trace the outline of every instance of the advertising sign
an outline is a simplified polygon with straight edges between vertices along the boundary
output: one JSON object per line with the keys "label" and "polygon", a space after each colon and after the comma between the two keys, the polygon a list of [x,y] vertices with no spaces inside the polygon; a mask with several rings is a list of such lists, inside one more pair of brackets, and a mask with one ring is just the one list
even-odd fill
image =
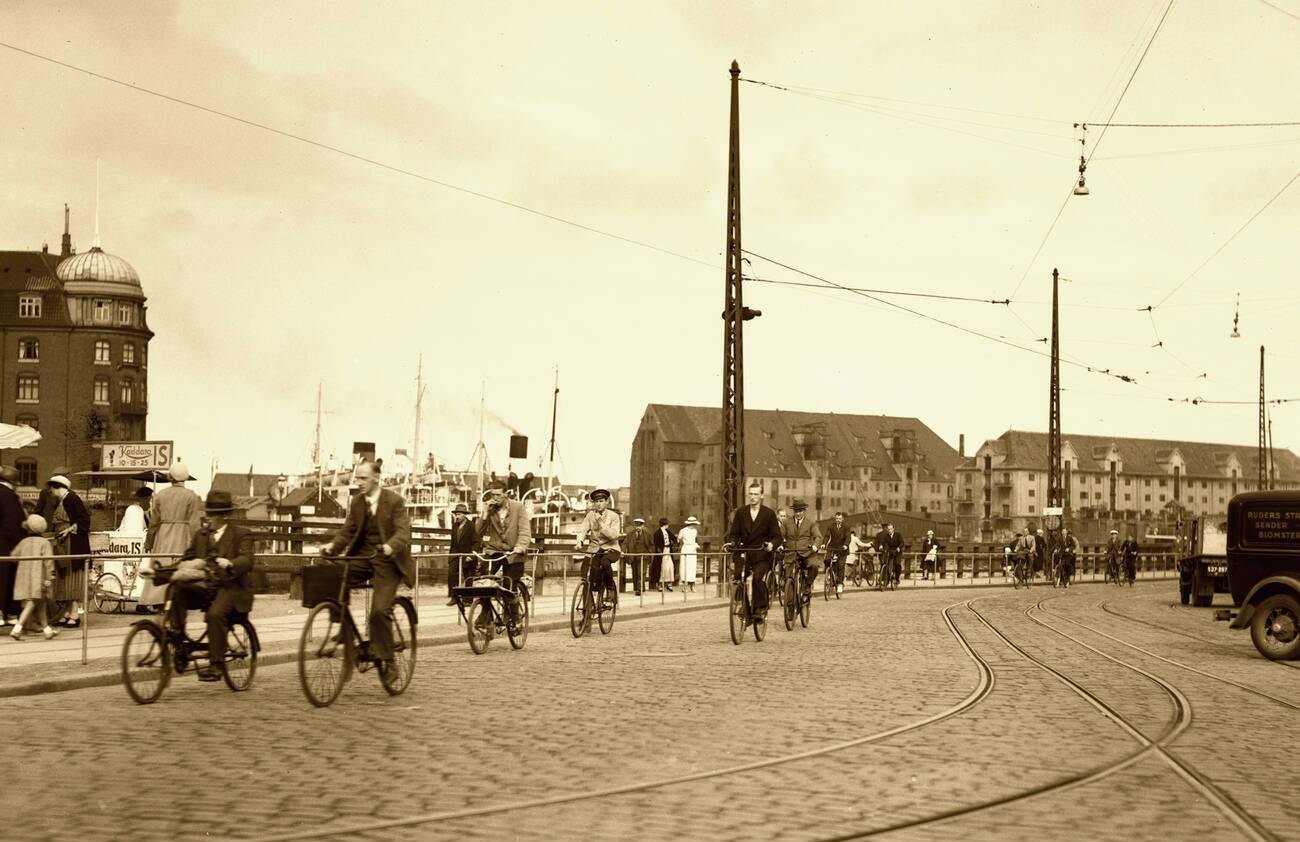
{"label": "advertising sign", "polygon": [[[145,538],[143,534],[111,532],[92,532],[90,536],[92,555],[129,555],[138,557],[107,559],[96,563],[104,573],[110,573],[117,577],[121,594],[128,598],[138,598],[144,582],[137,572],[140,559],[138,555],[143,553]],[[108,590],[116,592],[116,587]]]}
{"label": "advertising sign", "polygon": [[1242,519],[1242,535],[1243,543],[1253,545],[1285,545],[1300,542],[1300,508],[1291,505],[1279,504],[1257,504],[1245,509]]}
{"label": "advertising sign", "polygon": [[167,471],[172,465],[173,441],[144,441],[142,442],[113,442],[101,444],[100,470],[111,471],[122,469]]}

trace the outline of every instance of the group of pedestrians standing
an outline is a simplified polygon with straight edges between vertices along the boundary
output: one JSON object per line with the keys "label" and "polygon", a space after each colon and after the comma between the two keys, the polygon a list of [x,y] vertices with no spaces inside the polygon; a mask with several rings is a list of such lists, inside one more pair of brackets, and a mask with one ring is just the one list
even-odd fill
{"label": "group of pedestrians standing", "polygon": [[[22,641],[24,628],[40,627],[46,639],[52,638],[57,632],[50,620],[51,607],[67,608],[62,625],[75,628],[80,625],[85,610],[80,601],[86,585],[86,567],[89,554],[90,514],[83,501],[72,489],[66,468],[57,469],[47,482],[30,514],[17,494],[18,472],[11,466],[0,467],[0,555],[20,558],[17,562],[0,562],[0,628],[13,623],[10,638]],[[74,556],[68,559],[56,559],[52,556]]]}
{"label": "group of pedestrians standing", "polygon": [[633,518],[633,525],[623,539],[623,552],[631,566],[635,594],[640,595],[643,582],[643,573],[648,575],[648,586],[650,590],[672,591],[675,584],[681,584],[693,592],[698,573],[697,564],[699,520],[694,516],[689,516],[679,531],[674,532],[667,517],[659,517],[657,530],[649,530],[643,517]]}

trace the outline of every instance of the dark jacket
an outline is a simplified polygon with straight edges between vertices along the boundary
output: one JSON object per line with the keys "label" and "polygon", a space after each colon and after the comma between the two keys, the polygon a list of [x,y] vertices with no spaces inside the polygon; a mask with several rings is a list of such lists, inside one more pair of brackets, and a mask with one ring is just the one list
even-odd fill
{"label": "dark jacket", "polygon": [[225,558],[232,562],[232,567],[219,573],[219,588],[233,592],[235,611],[251,612],[254,598],[252,575],[255,563],[255,541],[248,529],[228,522],[223,533],[216,542],[212,541],[212,529],[208,525],[196,533],[189,546],[182,555],[182,559],[197,559],[214,560],[218,558]]}
{"label": "dark jacket", "polygon": [[[676,534],[669,528],[663,527],[659,527],[655,529],[653,537],[653,545],[656,553],[662,553],[666,548],[671,552],[678,550],[679,542]],[[665,529],[667,532],[667,548],[665,545]]]}
{"label": "dark jacket", "polygon": [[67,555],[90,556],[90,514],[84,503],[75,491],[69,490],[61,503],[69,522],[76,527],[76,531],[68,536]]}
{"label": "dark jacket", "polygon": [[623,540],[624,552],[629,555],[638,556],[650,554],[654,548],[654,544],[649,528],[641,526],[639,535],[636,526],[627,532]]}
{"label": "dark jacket", "polygon": [[882,530],[875,536],[875,545],[878,553],[883,557],[893,559],[898,559],[902,555],[903,543],[901,533],[896,530],[891,537],[886,530]]}
{"label": "dark jacket", "polygon": [[837,527],[832,523],[828,528],[825,534],[825,544],[828,550],[837,550],[846,551],[849,544],[849,528],[847,524]]}
{"label": "dark jacket", "polygon": [[760,505],[757,516],[752,518],[748,506],[739,507],[734,514],[727,541],[737,549],[762,549],[765,542],[771,542],[775,548],[783,542],[782,531],[773,509]]}
{"label": "dark jacket", "polygon": [[0,555],[9,555],[13,549],[26,535],[23,524],[26,516],[22,502],[15,490],[4,484],[0,484]]}
{"label": "dark jacket", "polygon": [[[382,543],[387,544],[394,551],[390,557],[401,573],[405,584],[409,587],[414,586],[414,567],[410,554],[410,523],[403,498],[398,493],[382,487],[376,507],[376,517]],[[365,537],[359,534],[369,511],[365,493],[357,493],[351,500],[345,522],[328,548],[333,553],[345,552],[352,554],[354,547]]]}
{"label": "dark jacket", "polygon": [[1123,558],[1127,561],[1136,559],[1139,552],[1139,547],[1137,541],[1130,536],[1125,539],[1121,545],[1121,551]]}
{"label": "dark jacket", "polygon": [[450,529],[450,544],[449,549],[452,554],[459,555],[464,555],[474,552],[478,547],[479,538],[478,529],[472,518],[466,517],[458,526],[453,519]]}

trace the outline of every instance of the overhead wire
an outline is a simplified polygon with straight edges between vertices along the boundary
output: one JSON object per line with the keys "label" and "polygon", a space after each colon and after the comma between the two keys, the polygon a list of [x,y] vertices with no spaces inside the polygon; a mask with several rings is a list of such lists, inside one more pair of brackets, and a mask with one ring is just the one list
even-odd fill
{"label": "overhead wire", "polygon": [[1300,16],[1278,5],[1270,0],[1258,0],[1263,4],[1286,16],[1298,21],[1300,21]]}

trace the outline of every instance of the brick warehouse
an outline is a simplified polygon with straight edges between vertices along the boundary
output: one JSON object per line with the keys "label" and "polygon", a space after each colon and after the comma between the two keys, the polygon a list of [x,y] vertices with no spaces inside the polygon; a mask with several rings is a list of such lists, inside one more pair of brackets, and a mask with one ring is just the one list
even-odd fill
{"label": "brick warehouse", "polygon": [[29,498],[57,466],[74,472],[99,469],[99,443],[114,440],[140,440],[146,437],[148,344],[153,335],[146,323],[146,300],[137,273],[126,261],[102,250],[97,234],[93,248],[79,255],[73,251],[65,206],[65,227],[60,254],[42,251],[0,251],[0,421],[30,425],[43,437],[37,444],[0,455],[0,461],[18,468],[23,495]]}
{"label": "brick warehouse", "polygon": [[[835,511],[868,512],[952,513],[957,469],[962,456],[917,418],[745,409],[746,482],[757,481],[763,484],[767,504],[787,508],[796,496],[804,498],[814,516],[823,519]],[[716,534],[722,526],[720,487],[721,412],[718,408],[648,404],[632,444],[630,513],[648,518],[666,516],[676,523],[691,513],[701,519],[704,534]]]}

